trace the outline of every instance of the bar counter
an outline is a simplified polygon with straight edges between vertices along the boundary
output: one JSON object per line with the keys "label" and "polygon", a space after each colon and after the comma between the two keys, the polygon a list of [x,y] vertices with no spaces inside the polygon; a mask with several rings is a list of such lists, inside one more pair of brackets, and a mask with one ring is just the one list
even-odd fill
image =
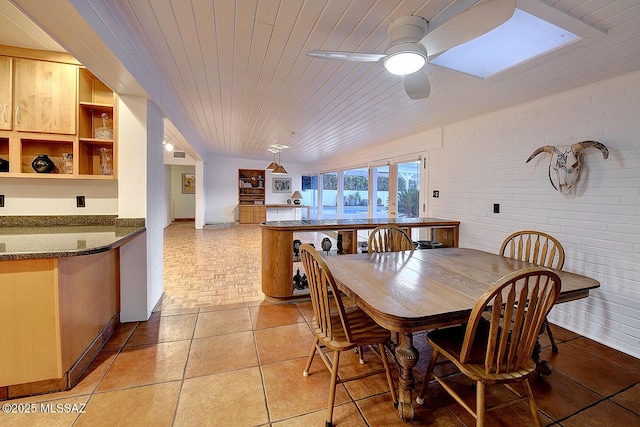
{"label": "bar counter", "polygon": [[308,296],[308,292],[299,292],[294,295],[293,286],[293,232],[328,231],[339,231],[342,236],[343,253],[357,253],[357,230],[371,230],[380,225],[394,224],[410,232],[412,228],[431,228],[438,242],[443,242],[445,246],[457,247],[459,240],[459,221],[454,221],[437,218],[425,217],[427,218],[377,218],[355,219],[311,220],[279,221],[269,221],[261,223],[262,233],[262,290],[267,301],[274,302],[283,302]]}

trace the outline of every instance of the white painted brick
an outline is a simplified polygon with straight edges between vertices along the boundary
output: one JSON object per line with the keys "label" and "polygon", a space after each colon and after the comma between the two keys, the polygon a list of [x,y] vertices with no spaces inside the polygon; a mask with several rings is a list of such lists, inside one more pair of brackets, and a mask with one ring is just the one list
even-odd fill
{"label": "white painted brick", "polygon": [[[497,252],[502,239],[512,232],[524,228],[538,229],[556,236],[563,244],[567,253],[565,269],[592,277],[601,282],[601,288],[591,292],[590,298],[556,306],[549,317],[558,324],[640,358],[640,105],[639,72],[578,89],[445,127],[442,148],[429,153],[429,189],[439,189],[444,196],[435,201],[430,198],[428,215],[461,220],[460,245]],[[538,147],[546,144],[559,145],[572,138],[576,141],[591,139],[604,143],[611,151],[607,160],[595,149],[584,151],[582,176],[572,197],[565,197],[552,188],[548,178],[549,156],[539,157],[527,164],[524,160]],[[492,203],[501,203],[501,214],[492,214]]]}

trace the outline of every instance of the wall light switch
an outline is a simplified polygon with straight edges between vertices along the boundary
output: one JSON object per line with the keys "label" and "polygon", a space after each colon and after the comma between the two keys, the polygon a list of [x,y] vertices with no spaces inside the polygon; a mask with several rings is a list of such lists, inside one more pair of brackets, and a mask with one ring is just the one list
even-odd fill
{"label": "wall light switch", "polygon": [[85,196],[77,196],[76,199],[78,208],[82,208],[86,207],[85,202]]}
{"label": "wall light switch", "polygon": [[4,203],[5,197],[4,195],[0,195],[0,207],[4,207]]}
{"label": "wall light switch", "polygon": [[496,202],[493,206],[493,212],[497,214],[498,213],[500,213],[500,205],[497,203]]}

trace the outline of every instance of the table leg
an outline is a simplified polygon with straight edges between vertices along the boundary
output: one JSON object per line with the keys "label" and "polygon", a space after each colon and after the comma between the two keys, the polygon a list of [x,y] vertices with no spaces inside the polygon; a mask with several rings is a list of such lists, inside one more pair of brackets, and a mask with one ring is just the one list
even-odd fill
{"label": "table leg", "polygon": [[413,419],[414,415],[414,411],[412,395],[412,391],[415,386],[415,382],[412,369],[418,363],[419,352],[413,345],[413,337],[411,333],[401,335],[400,343],[395,350],[396,359],[400,367],[399,371],[399,407],[398,405],[399,416],[405,421],[409,421]]}

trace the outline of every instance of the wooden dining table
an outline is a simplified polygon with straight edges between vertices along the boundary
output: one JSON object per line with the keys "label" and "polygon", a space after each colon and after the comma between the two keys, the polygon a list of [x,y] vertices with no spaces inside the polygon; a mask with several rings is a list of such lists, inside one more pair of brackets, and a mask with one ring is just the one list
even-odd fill
{"label": "wooden dining table", "polygon": [[[414,412],[412,394],[415,382],[412,370],[418,361],[419,353],[413,343],[413,334],[416,332],[465,323],[476,301],[490,285],[508,273],[524,268],[536,266],[534,264],[478,250],[463,248],[444,248],[440,249],[330,256],[324,258],[336,281],[338,287],[383,328],[400,333],[400,342],[395,348],[395,355],[399,368],[399,415],[404,420],[413,420]],[[591,278],[565,271],[553,270],[560,276],[562,283],[558,304],[587,297],[590,290],[600,286],[599,282]]]}

